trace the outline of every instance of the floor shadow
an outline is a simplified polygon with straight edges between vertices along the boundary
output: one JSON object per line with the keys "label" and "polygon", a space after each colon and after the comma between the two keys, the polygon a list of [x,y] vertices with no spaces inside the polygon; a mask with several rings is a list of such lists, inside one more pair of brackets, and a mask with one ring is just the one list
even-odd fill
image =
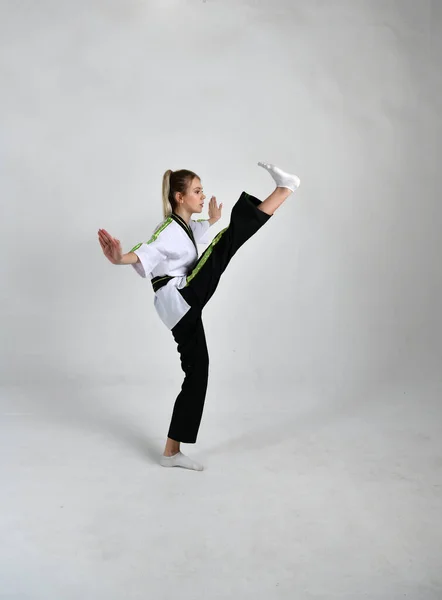
{"label": "floor shadow", "polygon": [[[107,407],[105,400],[106,390],[101,391],[95,386],[93,393],[87,386],[77,387],[70,382],[64,386],[60,385],[58,391],[39,386],[31,391],[29,402],[35,416],[47,422],[56,422],[68,427],[100,433],[120,442],[144,458],[148,458],[152,463],[157,463],[162,452],[163,447],[158,435],[152,435],[146,426],[144,421],[137,420],[136,415],[126,415],[123,410],[115,412],[115,403]],[[125,386],[119,386],[123,391]]]}

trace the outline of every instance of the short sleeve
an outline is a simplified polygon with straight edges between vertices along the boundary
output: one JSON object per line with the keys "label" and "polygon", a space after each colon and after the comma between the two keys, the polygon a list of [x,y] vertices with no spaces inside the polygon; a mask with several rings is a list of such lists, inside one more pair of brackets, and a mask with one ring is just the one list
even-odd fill
{"label": "short sleeve", "polygon": [[164,237],[159,235],[160,231],[156,231],[148,242],[141,243],[135,246],[130,252],[134,252],[139,258],[139,262],[132,265],[137,273],[144,278],[161,262],[168,258],[164,244]]}
{"label": "short sleeve", "polygon": [[207,234],[209,230],[210,226],[209,220],[200,220],[196,221],[191,219],[189,224],[194,236],[196,244],[203,244],[208,243]]}

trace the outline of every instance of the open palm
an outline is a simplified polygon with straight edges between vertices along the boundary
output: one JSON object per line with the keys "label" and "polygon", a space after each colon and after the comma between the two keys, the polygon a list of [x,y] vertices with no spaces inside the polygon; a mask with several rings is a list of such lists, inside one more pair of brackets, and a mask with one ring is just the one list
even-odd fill
{"label": "open palm", "polygon": [[119,264],[123,256],[120,240],[113,238],[105,229],[100,229],[98,232],[98,236],[100,244],[104,254],[112,264]]}
{"label": "open palm", "polygon": [[212,196],[209,203],[209,219],[214,219],[219,220],[221,217],[221,213],[223,205],[222,203],[218,206],[217,207],[216,197]]}

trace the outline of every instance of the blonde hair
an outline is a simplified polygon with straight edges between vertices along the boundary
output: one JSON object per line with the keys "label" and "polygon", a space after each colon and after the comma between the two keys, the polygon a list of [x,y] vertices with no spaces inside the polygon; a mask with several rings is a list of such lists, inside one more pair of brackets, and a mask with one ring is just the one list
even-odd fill
{"label": "blonde hair", "polygon": [[177,203],[175,196],[176,193],[180,193],[185,194],[194,177],[200,179],[198,175],[189,170],[183,169],[177,171],[173,171],[169,169],[163,174],[162,191],[163,215],[167,219],[175,211]]}

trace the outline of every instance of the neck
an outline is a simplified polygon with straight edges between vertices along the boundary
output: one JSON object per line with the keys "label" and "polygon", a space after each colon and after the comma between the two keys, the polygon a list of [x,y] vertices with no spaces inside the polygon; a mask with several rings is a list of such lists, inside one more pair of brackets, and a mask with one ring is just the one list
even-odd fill
{"label": "neck", "polygon": [[181,206],[177,206],[173,212],[178,215],[185,221],[188,226],[193,213],[189,212],[185,207]]}

